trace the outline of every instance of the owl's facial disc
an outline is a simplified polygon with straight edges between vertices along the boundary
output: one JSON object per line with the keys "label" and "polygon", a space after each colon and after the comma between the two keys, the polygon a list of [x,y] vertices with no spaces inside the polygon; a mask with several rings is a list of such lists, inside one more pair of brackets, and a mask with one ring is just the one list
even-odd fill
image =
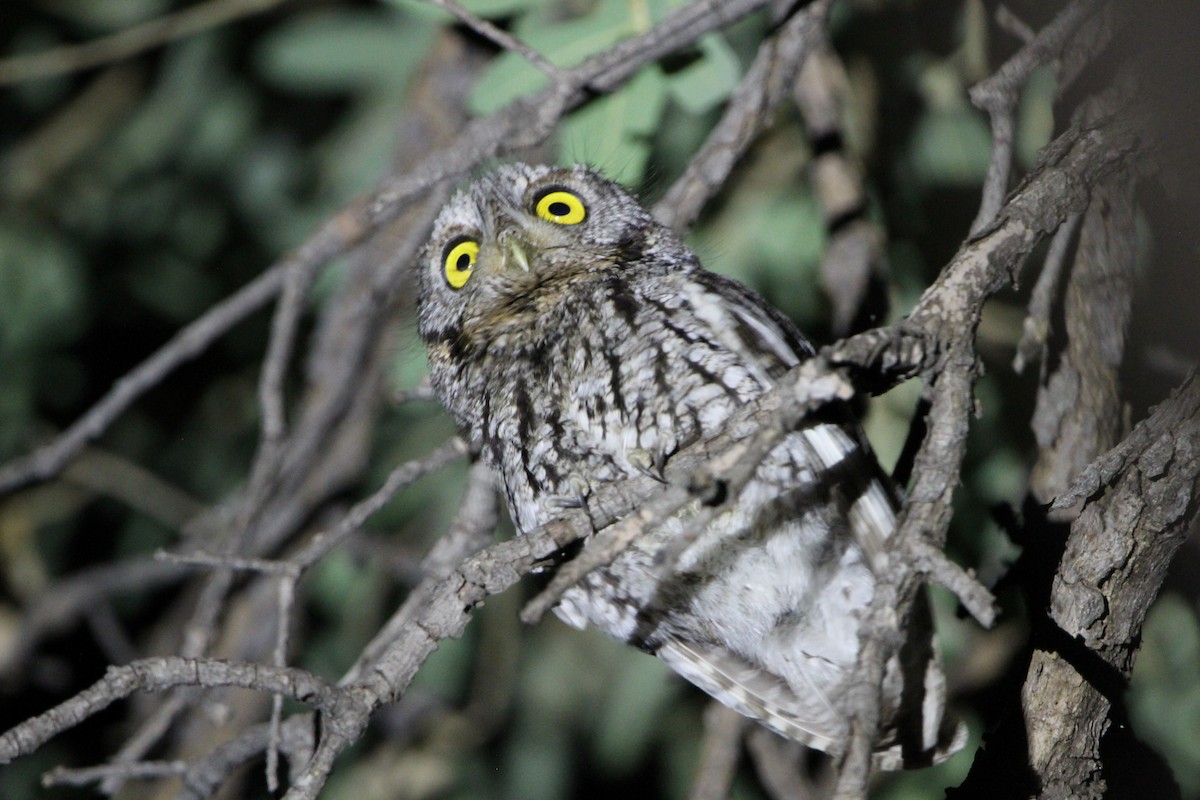
{"label": "owl's facial disc", "polygon": [[[448,240],[443,250],[446,283],[453,291],[464,290],[464,297],[475,309],[516,296],[523,296],[543,290],[550,291],[579,271],[579,264],[594,263],[601,254],[591,247],[583,234],[590,217],[589,201],[580,191],[559,181],[527,182],[518,193],[510,183],[503,188],[485,180],[469,195],[480,225]],[[462,253],[463,246],[475,248],[469,255]],[[465,245],[459,239],[471,242]]]}
{"label": "owl's facial disc", "polygon": [[653,221],[624,190],[582,167],[565,168],[519,165],[502,166],[456,195],[435,221],[424,289],[428,320],[442,314],[457,321],[454,326],[462,340],[490,347],[509,334],[520,334],[522,341],[562,313],[563,304],[579,296],[579,284],[643,261],[646,230]]}

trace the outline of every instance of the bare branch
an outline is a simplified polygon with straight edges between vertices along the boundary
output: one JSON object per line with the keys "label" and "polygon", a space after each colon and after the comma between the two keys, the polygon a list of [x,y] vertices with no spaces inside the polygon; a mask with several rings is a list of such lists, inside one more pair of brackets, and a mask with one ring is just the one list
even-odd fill
{"label": "bare branch", "polygon": [[293,270],[303,271],[322,264],[362,241],[367,234],[395,218],[432,187],[459,176],[486,159],[534,145],[544,139],[562,116],[596,94],[615,90],[642,66],[690,43],[707,32],[729,24],[767,4],[768,0],[729,0],[720,4],[696,3],[678,8],[651,31],[632,37],[564,72],[563,80],[532,97],[520,99],[490,117],[473,121],[454,140],[408,173],[386,178],[375,192],[350,204],[324,224],[292,255],[268,269],[261,277],[193,322],[126,376],[96,405],[60,437],[26,457],[0,467],[0,496],[57,474],[85,443],[99,436],[136,399],[182,362],[194,357],[238,321],[273,299]]}
{"label": "bare branch", "polygon": [[818,0],[797,12],[781,26],[777,34],[760,46],[752,64],[734,92],[721,119],[713,128],[700,150],[690,159],[684,172],[653,209],[654,216],[662,223],[677,230],[686,229],[694,222],[703,206],[723,185],[737,162],[770,121],[772,112],[784,97],[801,65],[822,38],[830,4],[829,0]]}
{"label": "bare branch", "polygon": [[1120,410],[1119,373],[1132,306],[1131,292],[1136,268],[1136,216],[1132,184],[1127,175],[1115,175],[1098,188],[1095,200],[1083,216],[1070,282],[1065,295],[1065,348],[1046,371],[1031,423],[1040,450],[1030,480],[1031,493],[1039,502],[1048,503],[1097,455],[1115,444],[1120,437]]}
{"label": "bare branch", "polygon": [[742,737],[747,725],[746,718],[715,700],[709,702],[704,715],[705,732],[701,753],[688,796],[689,800],[723,800],[729,795],[736,769]]}
{"label": "bare branch", "polygon": [[1000,28],[1008,32],[1026,44],[1032,41],[1037,34],[1027,23],[1022,20],[1006,5],[1001,4],[995,12],[995,21]]}
{"label": "bare branch", "polygon": [[995,597],[969,573],[946,557],[942,551],[923,541],[909,542],[910,554],[914,569],[954,594],[983,628],[991,628],[995,623],[998,612]]}
{"label": "bare branch", "polygon": [[87,448],[64,472],[64,479],[90,491],[113,497],[171,528],[180,528],[203,511],[204,507],[198,500],[146,469],[116,454],[97,448]]}
{"label": "bare branch", "polygon": [[[558,69],[528,47],[449,0],[430,0],[505,49],[521,54],[553,79],[550,88],[469,125],[434,155],[415,159],[321,227],[302,248],[197,320],[132,372],[59,439],[0,470],[0,494],[53,476],[148,389],[239,321],[280,294],[259,382],[262,434],[246,491],[229,503],[234,522],[208,554],[185,542],[169,560],[215,569],[177,611],[184,655],[233,652],[236,659],[275,661],[273,666],[173,658],[133,662],[66,703],[0,736],[0,761],[29,752],[53,735],[132,692],[176,688],[143,722],[110,765],[53,774],[61,782],[102,781],[105,792],[136,776],[183,775],[185,797],[207,796],[234,768],[263,753],[273,791],[282,754],[293,772],[288,798],[317,798],[337,758],[359,737],[380,707],[401,697],[438,642],[461,634],[479,603],[537,568],[566,545],[586,538],[582,551],[524,611],[526,620],[539,616],[588,571],[613,561],[630,541],[690,505],[696,507],[679,539],[658,554],[665,571],[715,515],[728,508],[766,454],[814,409],[920,376],[929,402],[925,436],[914,436],[915,476],[870,607],[860,624],[860,659],[850,694],[851,738],[837,777],[836,797],[864,797],[878,759],[879,697],[904,638],[913,598],[927,580],[948,587],[983,626],[997,614],[992,594],[942,553],[975,405],[976,330],[985,301],[1014,284],[1022,262],[1046,234],[1058,230],[1030,306],[1030,321],[1043,345],[1059,281],[1078,277],[1064,272],[1074,223],[1097,198],[1096,188],[1129,166],[1145,140],[1125,116],[1083,119],[1046,148],[1040,165],[1005,199],[1012,140],[999,127],[1029,69],[1062,55],[1088,32],[1099,0],[1079,0],[990,80],[1005,109],[992,113],[997,142],[987,191],[976,228],[906,320],[835,343],[791,372],[718,435],[675,454],[660,475],[590,488],[585,505],[522,537],[489,547],[498,515],[496,490],[486,467],[475,464],[455,524],[423,562],[423,579],[335,687],[309,673],[284,667],[297,579],[416,477],[466,453],[460,440],[394,470],[381,487],[297,548],[293,541],[367,460],[371,412],[383,393],[378,366],[383,309],[410,285],[402,271],[422,241],[448,181],[486,159],[542,142],[568,111],[609,90],[654,59],[766,4],[766,0],[689,4],[653,30],[569,69]],[[1181,529],[1196,514],[1199,391],[1193,377],[1172,401],[1170,421],[1145,422],[1065,487],[1059,480],[1055,507],[1076,517],[1071,546],[1055,587],[1054,620],[1119,672],[1128,670],[1148,596],[1127,594],[1135,583],[1156,591]],[[777,5],[790,13],[765,43],[705,145],[657,212],[677,228],[689,225],[763,127],[823,33],[829,1]],[[309,385],[291,410],[283,390],[308,289],[324,263],[396,220],[387,232],[386,258],[362,248],[358,290],[321,319],[308,368]],[[270,722],[245,729],[229,746],[187,740],[186,761],[141,761],[197,698],[234,685],[262,692],[248,712],[261,719],[271,696]],[[692,788],[694,797],[724,797],[736,768],[742,719],[721,708],[709,713],[705,757]],[[249,596],[272,599],[279,625],[254,654],[227,650],[227,620]],[[829,159],[813,172],[830,223],[863,204],[859,178]],[[1063,681],[1028,684],[1031,709],[1072,682],[1087,690],[1070,696],[1101,722],[1108,708],[1072,664],[1060,672],[1053,653],[1037,665]],[[787,772],[788,759],[756,736],[749,745],[764,782],[775,795],[822,794]],[[108,584],[73,594],[60,622],[116,588]],[[283,718],[282,697],[308,702],[322,713],[319,743],[311,712]],[[180,569],[144,564],[131,573],[148,583],[177,579]],[[1106,560],[1121,540],[1118,522],[1135,533],[1129,563]],[[324,455],[332,439],[353,440],[341,459]],[[418,387],[398,399],[430,400],[428,387]],[[829,112],[810,96],[809,122]],[[94,625],[107,625],[102,605],[88,615]],[[859,248],[857,267],[878,256]],[[1103,31],[1079,46],[1091,54]],[[1136,506],[1137,521],[1115,517]],[[351,319],[343,336],[329,331]],[[243,582],[234,571],[260,572]],[[260,602],[256,619],[273,612]]]}
{"label": "bare branch", "polygon": [[467,489],[459,506],[455,521],[447,532],[432,549],[422,565],[425,578],[409,595],[401,606],[364,649],[358,660],[343,679],[343,683],[358,680],[364,668],[378,658],[421,609],[425,607],[444,580],[468,558],[476,554],[490,541],[498,519],[498,501],[491,472],[484,464],[477,463],[471,468]]}
{"label": "bare branch", "polygon": [[180,760],[141,762],[74,769],[59,767],[52,769],[43,776],[43,785],[48,787],[60,785],[71,786],[83,786],[104,779],[116,777],[122,780],[177,777],[186,774],[188,770],[187,762]]}
{"label": "bare branch", "polygon": [[192,7],[146,22],[132,28],[82,44],[55,48],[47,51],[0,60],[0,86],[87,69],[127,58],[173,41],[189,37],[240,18],[263,13],[281,4],[285,0],[210,0]]}
{"label": "bare branch", "polygon": [[286,262],[274,267],[182,329],[161,348],[117,382],[104,398],[54,440],[28,455],[0,467],[0,496],[54,476],[88,442],[98,437],[139,397],[182,363],[198,355],[236,324],[271,301],[283,284],[287,269]]}
{"label": "bare branch", "polygon": [[1020,373],[1024,371],[1025,366],[1043,351],[1050,332],[1050,316],[1057,295],[1071,245],[1083,215],[1075,214],[1068,218],[1055,234],[1052,240],[1030,298],[1028,314],[1024,322],[1022,336],[1013,365],[1014,372]]}
{"label": "bare branch", "polygon": [[[1050,615],[1065,640],[1081,646],[1079,654],[1064,646],[1055,651],[1035,651],[1021,697],[1029,741],[1028,763],[1039,779],[1043,797],[1084,796],[1078,787],[1087,787],[1086,796],[1099,797],[1104,789],[1100,752],[1111,705],[1132,669],[1146,613],[1160,588],[1175,552],[1182,545],[1200,507],[1200,384],[1194,375],[1144,423],[1146,447],[1131,458],[1104,494],[1087,503],[1073,524],[1050,596]],[[1069,726],[1050,709],[1073,708]]]}
{"label": "bare branch", "polygon": [[1200,416],[1200,394],[1197,390],[1197,375],[1192,373],[1169,401],[1155,410],[1152,416],[1142,421],[1117,445],[1102,455],[1082,470],[1068,489],[1056,496],[1051,506],[1052,512],[1070,512],[1073,520],[1081,510],[1080,503],[1111,484],[1131,466],[1154,441],[1154,437],[1161,435],[1161,428]]}
{"label": "bare branch", "polygon": [[258,664],[172,657],[146,659],[125,666],[110,667],[104,678],[88,689],[50,710],[19,725],[0,735],[0,763],[8,763],[17,757],[34,751],[52,737],[102,710],[118,700],[140,691],[152,692],[184,686],[232,686],[277,692],[322,711],[333,712],[337,703],[346,701],[336,689],[307,671],[293,668],[279,668]]}
{"label": "bare branch", "polygon": [[0,676],[9,677],[20,673],[26,665],[31,654],[44,638],[66,628],[80,618],[86,610],[116,594],[154,589],[179,581],[184,574],[177,566],[155,562],[149,559],[136,559],[86,569],[57,583],[52,589],[36,597],[26,610],[17,637],[3,652],[4,657],[0,664]]}
{"label": "bare branch", "polygon": [[970,98],[977,107],[988,112],[992,125],[993,151],[985,180],[981,207],[971,227],[971,235],[978,235],[996,216],[1007,193],[1013,153],[1014,115],[1019,90],[1034,69],[1058,57],[1069,40],[1085,19],[1096,10],[1099,0],[1076,0],[991,76],[971,89]]}
{"label": "bare branch", "polygon": [[287,273],[272,322],[271,333],[258,387],[258,396],[262,417],[259,447],[251,469],[248,493],[252,498],[247,505],[256,506],[254,498],[265,490],[264,484],[275,471],[286,426],[283,384],[290,362],[300,319],[305,307],[308,293],[316,277],[319,264],[314,262],[298,264]]}
{"label": "bare branch", "polygon": [[539,53],[511,34],[480,18],[452,0],[428,0],[431,4],[447,11],[464,24],[484,38],[492,42],[504,50],[518,54],[553,81],[558,82],[566,79],[564,73]]}

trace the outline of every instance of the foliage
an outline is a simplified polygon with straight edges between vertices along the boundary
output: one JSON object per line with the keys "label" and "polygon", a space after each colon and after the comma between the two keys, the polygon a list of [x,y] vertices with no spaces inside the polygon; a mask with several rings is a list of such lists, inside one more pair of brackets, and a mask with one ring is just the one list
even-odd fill
{"label": "foliage", "polygon": [[[422,64],[450,22],[447,14],[415,1],[311,0],[197,34],[117,64],[0,89],[0,461],[18,456],[80,416],[119,378],[189,321],[254,277],[388,171]],[[555,798],[617,794],[684,798],[696,759],[704,701],[653,660],[594,634],[570,631],[554,620],[528,631],[514,625],[518,597],[490,604],[463,640],[442,647],[391,720],[417,742],[389,741],[386,721],[363,742],[361,759],[334,777],[325,798],[394,796],[392,786],[408,785],[412,796]],[[137,476],[84,458],[61,481],[0,500],[0,664],[15,640],[20,610],[61,576],[168,545],[193,509],[219,503],[244,482],[257,436],[256,382],[267,335],[267,315],[261,312],[135,405],[93,450],[154,474],[162,484],[147,498]],[[907,310],[966,234],[991,150],[986,119],[968,102],[965,91],[1016,45],[989,31],[979,3],[842,3],[835,42],[852,79],[846,142],[868,175],[869,215],[887,228],[895,315]],[[681,172],[750,62],[770,21],[757,16],[643,71],[622,89],[580,108],[556,133],[550,158],[589,162],[653,199]],[[812,153],[795,112],[787,109],[704,216],[691,238],[708,266],[757,286],[818,340],[829,339],[828,309],[816,282],[826,225],[804,174]],[[368,524],[363,553],[390,553],[390,565],[351,552],[334,554],[304,586],[304,645],[294,662],[334,677],[393,609],[421,555],[444,528],[462,481],[427,477]],[[989,369],[951,542],[954,557],[996,579],[1018,551],[989,516],[995,504],[1017,504],[1033,445],[1009,363],[1020,332],[1024,296],[996,300],[982,326]],[[1135,729],[1169,760],[1186,797],[1200,798],[1194,754],[1200,750],[1200,641],[1193,587],[1167,596],[1151,618],[1129,699]],[[558,66],[569,66],[659,21],[678,0],[474,0],[463,5],[509,30]],[[95,634],[111,615],[137,644],[159,635],[153,590],[114,598],[113,606],[52,636],[32,673],[8,677],[0,721],[4,729],[93,681],[120,652],[104,652]],[[68,3],[45,1],[6,11],[2,53],[28,52],[103,35],[189,5],[168,0]],[[976,743],[987,708],[981,689],[1021,660],[1001,632],[984,638],[945,601],[938,609],[951,676],[971,670],[959,697]],[[368,493],[395,463],[424,454],[451,426],[431,403],[388,413],[374,432],[373,456],[350,500]],[[514,53],[496,54],[474,83],[468,110],[484,116],[544,86],[547,78]],[[83,726],[31,760],[0,771],[0,797],[41,797],[36,773],[57,763],[90,764],[101,725]],[[886,465],[896,461],[916,397],[904,386],[874,403],[866,425]],[[1051,133],[1055,85],[1046,72],[1026,87],[1018,124],[1019,150],[1027,164]],[[970,765],[972,747],[936,770],[887,778],[878,796],[896,800],[940,796]],[[424,365],[409,319],[395,328],[394,386],[416,387]],[[734,796],[766,796],[751,768],[743,768]],[[1148,376],[1135,403],[1160,395],[1170,379]],[[475,701],[487,703],[483,735],[469,731]],[[317,310],[338,288],[332,269],[316,298]],[[1001,598],[1019,616],[1016,595]]]}

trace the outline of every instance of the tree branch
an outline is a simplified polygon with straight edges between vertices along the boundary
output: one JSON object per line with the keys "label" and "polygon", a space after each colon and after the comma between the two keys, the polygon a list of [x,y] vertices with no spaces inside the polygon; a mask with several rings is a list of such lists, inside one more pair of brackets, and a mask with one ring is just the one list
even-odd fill
{"label": "tree branch", "polygon": [[147,50],[215,28],[242,17],[263,13],[281,4],[286,0],[209,0],[189,8],[151,20],[135,27],[81,44],[54,48],[46,51],[0,60],[0,86],[87,69],[131,57]]}
{"label": "tree branch", "polygon": [[386,178],[375,191],[340,210],[293,253],[242,290],[194,321],[116,385],[100,402],[58,438],[28,456],[0,467],[0,496],[56,475],[84,444],[102,434],[141,394],[161,381],[175,367],[200,353],[227,329],[274,298],[294,271],[306,273],[361,242],[369,233],[393,219],[434,186],[460,176],[484,160],[540,143],[564,115],[597,94],[615,91],[642,66],[691,43],[704,34],[734,22],[766,4],[770,0],[730,0],[720,3],[691,3],[675,10],[652,30],[626,40],[572,68],[564,70],[560,81],[532,97],[522,98],[489,117],[473,121],[454,140],[407,173]]}

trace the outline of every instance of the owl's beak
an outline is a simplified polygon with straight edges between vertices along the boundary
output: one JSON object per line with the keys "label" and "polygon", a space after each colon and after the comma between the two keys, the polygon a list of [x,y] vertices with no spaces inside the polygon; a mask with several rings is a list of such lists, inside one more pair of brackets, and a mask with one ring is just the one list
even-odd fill
{"label": "owl's beak", "polygon": [[504,249],[504,256],[505,266],[514,265],[529,273],[530,268],[529,261],[523,246],[518,238],[514,236],[508,236],[505,242]]}

